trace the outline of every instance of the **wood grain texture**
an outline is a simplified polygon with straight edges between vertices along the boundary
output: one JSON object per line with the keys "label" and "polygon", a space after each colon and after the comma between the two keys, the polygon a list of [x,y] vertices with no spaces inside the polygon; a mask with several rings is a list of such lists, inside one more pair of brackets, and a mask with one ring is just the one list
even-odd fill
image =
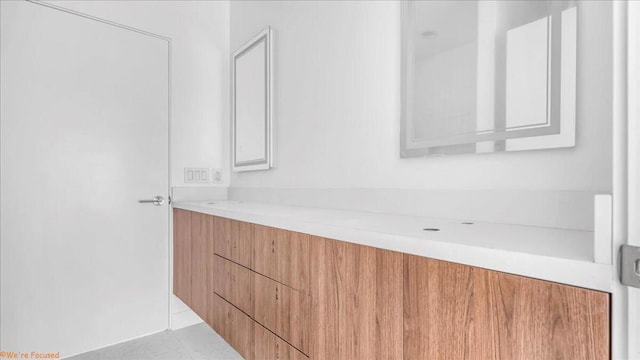
{"label": "wood grain texture", "polygon": [[214,252],[219,255],[230,260],[252,269],[253,228],[255,226],[252,224],[224,218],[220,217],[214,217]]}
{"label": "wood grain texture", "polygon": [[212,220],[210,216],[192,211],[190,220],[191,224],[191,301],[189,305],[194,312],[204,320],[207,316],[208,289],[207,274],[207,255],[208,241],[210,241],[212,232]]}
{"label": "wood grain texture", "polygon": [[254,326],[254,359],[268,359],[291,360],[307,360],[308,357],[281,339],[259,324],[255,323]]}
{"label": "wood grain texture", "polygon": [[311,316],[311,339],[310,358],[318,359],[402,359],[402,328],[403,254],[384,250],[316,237],[311,237],[311,295],[312,299]]}
{"label": "wood grain texture", "polygon": [[250,316],[252,316],[252,289],[251,285],[252,279],[252,271],[217,255],[214,255],[213,264],[213,273],[218,276],[218,280],[214,284],[213,291],[220,296]]}
{"label": "wood grain texture", "polygon": [[251,318],[217,295],[213,295],[211,305],[213,322],[215,325],[214,330],[245,359],[253,359],[254,351],[254,322]]}
{"label": "wood grain texture", "polygon": [[215,296],[214,289],[219,281],[221,281],[221,274],[215,271],[215,266],[214,261],[216,257],[214,253],[215,241],[215,216],[209,216],[211,227],[211,232],[209,241],[207,243],[207,271],[206,275],[207,283],[207,308],[205,322],[211,327],[215,329],[213,309],[214,297]]}
{"label": "wood grain texture", "polygon": [[253,291],[253,318],[265,327],[288,342],[293,346],[305,354],[309,354],[309,331],[310,299],[308,295],[256,273],[253,273],[253,279],[252,283]]}
{"label": "wood grain texture", "polygon": [[173,293],[186,304],[191,304],[191,221],[190,223],[191,212],[180,209],[173,209]]}
{"label": "wood grain texture", "polygon": [[474,268],[474,314],[476,318],[475,329],[471,344],[474,354],[481,354],[484,359],[610,359],[609,318],[609,295],[605,293],[487,270]]}
{"label": "wood grain texture", "polygon": [[403,301],[403,254],[391,251],[376,249],[376,268],[375,272],[376,276],[375,297],[376,301],[375,308],[375,329],[371,329],[375,332],[376,341],[375,346],[375,358],[380,359],[395,359],[403,350],[403,328],[402,323],[403,315],[402,311]]}
{"label": "wood grain texture", "polygon": [[228,342],[227,337],[224,336],[228,330],[225,321],[224,309],[221,304],[225,301],[218,295],[212,292],[210,295],[209,293],[207,324],[216,332]]}
{"label": "wood grain texture", "polygon": [[214,232],[213,236],[214,240],[214,253],[223,257],[227,258],[231,258],[231,233],[232,229],[231,228],[232,220],[220,217],[213,217],[214,227],[213,225]]}
{"label": "wood grain texture", "polygon": [[244,222],[234,221],[232,224],[232,260],[240,264],[249,268],[252,268],[252,258],[254,234],[254,225],[249,223]]}
{"label": "wood grain texture", "polygon": [[604,293],[477,268],[409,255],[405,255],[404,318],[404,357],[413,359],[609,359],[609,295]]}
{"label": "wood grain texture", "polygon": [[309,235],[290,231],[263,226],[255,225],[254,230],[253,259],[253,269],[257,272],[293,288],[304,292],[308,292],[309,286]]}
{"label": "wood grain texture", "polygon": [[472,324],[471,298],[472,294],[472,274],[471,267],[426,259],[420,257],[404,255],[404,355],[411,359],[470,359],[468,344],[469,328]]}

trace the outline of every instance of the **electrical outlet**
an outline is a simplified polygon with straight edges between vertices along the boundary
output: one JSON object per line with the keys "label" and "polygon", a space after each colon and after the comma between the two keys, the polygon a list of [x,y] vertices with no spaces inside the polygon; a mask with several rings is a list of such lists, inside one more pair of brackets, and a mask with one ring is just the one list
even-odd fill
{"label": "electrical outlet", "polygon": [[210,176],[209,175],[209,170],[206,168],[184,168],[184,183],[209,183]]}
{"label": "electrical outlet", "polygon": [[222,183],[223,181],[223,173],[222,169],[218,168],[214,168],[213,170],[212,168],[212,179],[213,183]]}

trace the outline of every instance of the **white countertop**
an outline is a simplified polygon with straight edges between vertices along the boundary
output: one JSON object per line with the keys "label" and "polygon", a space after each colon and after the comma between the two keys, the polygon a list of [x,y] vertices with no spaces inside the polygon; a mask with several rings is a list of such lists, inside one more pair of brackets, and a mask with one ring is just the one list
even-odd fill
{"label": "white countertop", "polygon": [[[471,224],[463,224],[464,220],[459,221],[395,215],[289,206],[235,201],[206,201],[202,202],[174,202],[173,207],[334,239],[364,245],[489,269],[608,292],[612,289],[614,275],[612,265],[593,263],[593,232],[515,225],[475,222]],[[440,231],[425,231],[424,228],[436,228]]]}

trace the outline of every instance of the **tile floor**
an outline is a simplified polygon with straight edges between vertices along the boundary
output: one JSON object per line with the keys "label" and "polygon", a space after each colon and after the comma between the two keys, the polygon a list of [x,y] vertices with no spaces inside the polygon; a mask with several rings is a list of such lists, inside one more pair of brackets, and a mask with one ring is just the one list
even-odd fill
{"label": "tile floor", "polygon": [[203,323],[174,331],[170,330],[93,351],[68,358],[68,360],[228,360],[243,359],[240,355],[224,341],[221,337],[205,324]]}

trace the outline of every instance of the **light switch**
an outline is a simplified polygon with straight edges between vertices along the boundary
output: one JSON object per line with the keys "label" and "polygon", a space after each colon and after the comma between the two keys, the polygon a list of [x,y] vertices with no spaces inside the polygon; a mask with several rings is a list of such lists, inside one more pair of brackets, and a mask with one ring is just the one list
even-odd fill
{"label": "light switch", "polygon": [[210,177],[209,173],[209,169],[205,168],[184,168],[184,183],[208,183]]}

